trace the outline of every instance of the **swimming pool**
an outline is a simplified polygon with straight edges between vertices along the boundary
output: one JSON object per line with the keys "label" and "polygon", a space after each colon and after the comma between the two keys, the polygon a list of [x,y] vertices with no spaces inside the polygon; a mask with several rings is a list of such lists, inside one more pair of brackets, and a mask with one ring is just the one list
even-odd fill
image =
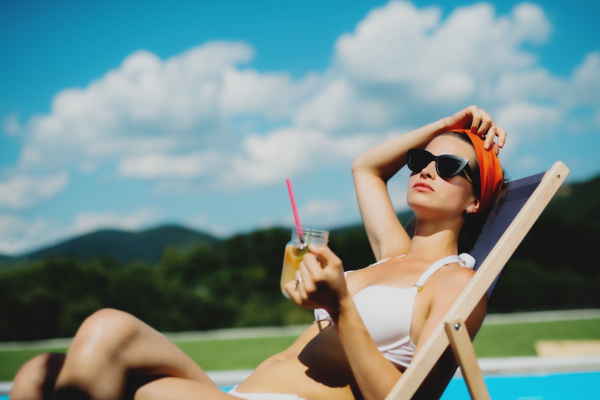
{"label": "swimming pool", "polygon": [[[495,375],[484,377],[490,393],[492,400],[569,400],[573,399],[582,400],[600,400],[600,371],[596,372],[585,372],[563,373],[519,375]],[[462,378],[453,378],[441,399],[446,400],[465,400],[470,398],[465,384]],[[224,391],[230,390],[233,386],[221,386]],[[0,396],[0,400],[8,400],[8,396]]]}
{"label": "swimming pool", "polygon": [[[600,400],[600,371],[596,372],[584,372],[541,374],[519,375],[494,375],[484,377],[492,400],[593,400]],[[453,378],[441,399],[448,400],[470,399],[467,388],[462,378]]]}

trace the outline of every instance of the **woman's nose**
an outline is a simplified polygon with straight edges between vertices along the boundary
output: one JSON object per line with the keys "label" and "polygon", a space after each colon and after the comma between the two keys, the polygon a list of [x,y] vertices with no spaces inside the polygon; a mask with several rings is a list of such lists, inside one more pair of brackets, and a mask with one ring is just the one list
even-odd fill
{"label": "woman's nose", "polygon": [[421,176],[423,177],[427,177],[432,179],[434,177],[435,165],[435,161],[433,161],[425,167],[421,172]]}

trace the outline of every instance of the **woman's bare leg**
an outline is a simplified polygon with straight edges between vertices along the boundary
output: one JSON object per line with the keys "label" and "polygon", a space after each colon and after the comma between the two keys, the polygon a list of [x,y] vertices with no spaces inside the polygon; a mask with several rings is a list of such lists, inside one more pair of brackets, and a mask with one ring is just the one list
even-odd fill
{"label": "woman's bare leg", "polygon": [[[218,388],[200,367],[176,346],[160,333],[138,319],[127,313],[111,309],[105,309],[97,312],[84,321],[75,336],[56,380],[53,398],[76,397],[96,399],[119,399],[123,396],[127,376],[169,376],[202,383],[206,387]],[[41,378],[32,372],[34,367],[24,368],[17,375],[20,381],[39,382]],[[15,393],[15,399],[20,395],[19,391],[23,385],[19,384]],[[27,377],[28,370],[31,376]],[[38,364],[44,360],[38,360]]]}
{"label": "woman's bare leg", "polygon": [[66,355],[61,353],[47,353],[35,357],[22,366],[14,378],[10,396],[10,400],[42,400],[45,398],[49,398],[54,388],[56,380],[61,369]]}
{"label": "woman's bare leg", "polygon": [[207,399],[214,400],[239,400],[239,398],[228,394],[213,386],[198,382],[177,378],[167,377],[155,380],[139,388],[135,393],[133,400],[203,400]]}
{"label": "woman's bare leg", "polygon": [[[166,400],[170,398],[184,400],[188,397],[197,400],[207,396],[212,399],[222,398],[225,394],[212,386],[184,379],[152,376],[129,376],[127,381],[123,400],[144,400],[159,399]],[[46,353],[35,357],[26,363],[19,371],[15,377],[10,395],[10,400],[38,400],[49,399],[52,395],[58,375],[63,365],[66,354],[62,353]],[[232,399],[234,397],[226,396],[226,398]]]}

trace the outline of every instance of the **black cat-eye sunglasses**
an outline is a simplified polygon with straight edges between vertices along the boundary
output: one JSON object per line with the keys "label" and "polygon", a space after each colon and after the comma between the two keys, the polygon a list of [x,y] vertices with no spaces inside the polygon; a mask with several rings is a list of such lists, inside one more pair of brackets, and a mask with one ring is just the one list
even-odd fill
{"label": "black cat-eye sunglasses", "polygon": [[468,159],[461,157],[447,154],[445,155],[435,156],[431,153],[422,149],[410,149],[408,152],[408,157],[407,164],[409,169],[415,173],[419,173],[428,165],[433,161],[435,161],[436,169],[438,175],[443,178],[450,178],[455,176],[464,171],[466,179],[470,181],[474,185],[479,181],[476,177],[474,171],[470,168]]}

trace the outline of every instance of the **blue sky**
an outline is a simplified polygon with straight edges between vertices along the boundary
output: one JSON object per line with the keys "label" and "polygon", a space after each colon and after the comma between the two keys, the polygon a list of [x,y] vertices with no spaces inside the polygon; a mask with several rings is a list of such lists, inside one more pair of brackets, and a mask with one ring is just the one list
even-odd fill
{"label": "blue sky", "polygon": [[[500,158],[512,179],[546,170],[558,159],[571,168],[570,181],[584,180],[600,174],[600,159],[596,154],[600,139],[600,30],[595,19],[600,11],[599,2],[564,3],[482,2],[281,1],[129,2],[19,1],[0,4],[0,253],[17,254],[72,236],[105,227],[135,229],[175,222],[223,236],[260,227],[292,224],[284,179],[292,177],[304,225],[326,228],[360,221],[349,168],[355,155],[373,144],[453,113],[473,103],[485,108],[509,133],[509,142]],[[389,186],[396,208],[403,209],[407,173],[402,170]]]}

